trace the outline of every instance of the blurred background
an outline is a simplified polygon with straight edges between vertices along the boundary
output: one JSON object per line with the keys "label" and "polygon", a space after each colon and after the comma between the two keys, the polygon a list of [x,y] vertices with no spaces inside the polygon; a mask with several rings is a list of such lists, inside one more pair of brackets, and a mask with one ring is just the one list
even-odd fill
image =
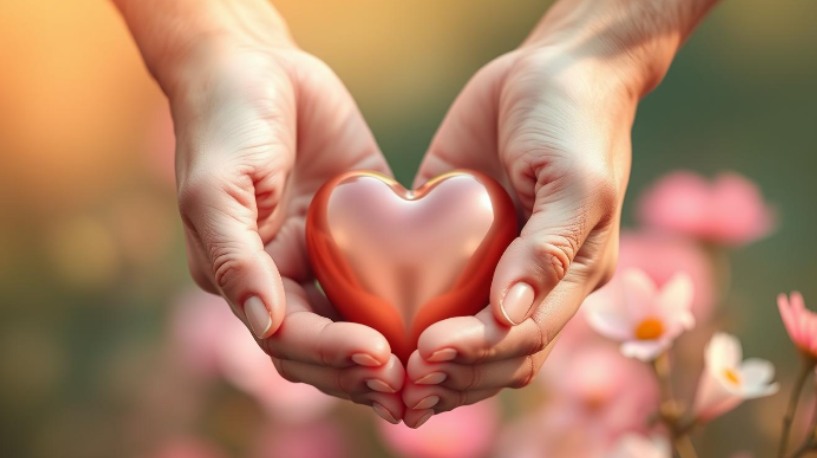
{"label": "blurred background", "polygon": [[[248,332],[234,327],[219,299],[197,292],[188,275],[173,183],[173,132],[166,102],[146,71],[121,19],[106,0],[0,0],[0,455],[12,457],[353,457],[582,456],[563,444],[557,454],[548,440],[567,434],[576,418],[553,408],[566,398],[564,379],[588,377],[577,359],[561,368],[558,355],[546,364],[541,382],[471,408],[435,418],[415,436],[385,425],[366,408],[330,400],[308,388],[283,382],[254,350]],[[777,217],[776,229],[767,237],[737,249],[714,249],[685,240],[659,241],[637,229],[628,233],[630,245],[642,250],[651,243],[677,250],[663,258],[649,247],[636,262],[688,262],[701,273],[697,291],[710,293],[699,328],[678,343],[678,394],[688,398],[700,371],[701,346],[716,327],[738,335],[746,354],[774,361],[783,393],[743,405],[693,438],[703,457],[725,457],[744,450],[768,457],[779,435],[780,420],[798,363],[775,306],[776,294],[798,288],[812,305],[817,304],[817,67],[817,1],[726,0],[705,21],[677,57],[664,83],[641,104],[633,135],[634,163],[625,216],[627,227],[638,227],[637,199],[665,174],[685,169],[708,177],[733,170],[756,184]],[[301,46],[328,62],[350,88],[400,181],[409,183],[440,120],[464,83],[485,63],[518,45],[551,3],[543,0],[378,2],[373,0],[319,1],[276,0]],[[603,416],[592,388],[587,405],[585,423]],[[587,367],[602,368],[609,348],[600,343]]]}

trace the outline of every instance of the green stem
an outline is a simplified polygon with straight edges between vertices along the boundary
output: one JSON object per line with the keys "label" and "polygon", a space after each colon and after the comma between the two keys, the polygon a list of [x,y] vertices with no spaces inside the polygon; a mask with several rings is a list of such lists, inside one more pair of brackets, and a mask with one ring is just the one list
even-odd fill
{"label": "green stem", "polygon": [[692,429],[693,423],[682,427],[681,420],[683,416],[680,408],[674,397],[671,380],[671,368],[668,353],[663,353],[652,362],[652,367],[658,381],[661,399],[660,400],[660,418],[670,431],[673,445],[681,458],[697,458],[697,454],[689,436],[689,431]]}
{"label": "green stem", "polygon": [[797,378],[790,396],[787,410],[783,420],[783,427],[781,435],[781,439],[778,450],[777,458],[785,458],[791,432],[791,428],[794,421],[800,395],[807,379],[815,365],[805,359],[800,372]]}
{"label": "green stem", "polygon": [[677,450],[681,458],[697,458],[697,454],[691,441],[689,435],[684,434],[675,439],[674,443]]}

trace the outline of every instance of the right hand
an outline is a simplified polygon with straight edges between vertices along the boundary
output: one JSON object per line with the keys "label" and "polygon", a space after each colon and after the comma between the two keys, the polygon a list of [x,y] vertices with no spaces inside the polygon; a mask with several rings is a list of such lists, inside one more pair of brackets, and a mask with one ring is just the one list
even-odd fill
{"label": "right hand", "polygon": [[337,314],[318,290],[307,259],[304,235],[306,211],[313,195],[324,182],[341,172],[353,169],[370,169],[391,174],[360,112],[340,80],[324,63],[296,48],[291,42],[275,45],[227,44],[199,44],[168,92],[177,136],[176,162],[179,205],[184,225],[189,267],[197,284],[207,291],[224,296],[234,312],[252,331],[262,349],[271,355],[278,371],[289,381],[309,384],[328,394],[372,406],[380,416],[396,424],[405,411],[400,396],[405,371],[382,334],[361,324],[336,322]]}

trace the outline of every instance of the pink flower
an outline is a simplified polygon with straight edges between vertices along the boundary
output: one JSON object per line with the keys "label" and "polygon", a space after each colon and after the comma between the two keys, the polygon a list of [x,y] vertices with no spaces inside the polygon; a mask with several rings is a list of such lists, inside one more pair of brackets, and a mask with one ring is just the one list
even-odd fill
{"label": "pink flower", "polygon": [[408,458],[466,458],[484,455],[492,444],[498,424],[497,401],[492,398],[472,405],[461,407],[449,412],[434,416],[421,428],[414,430],[402,425],[393,425],[381,421],[377,422],[382,438],[388,447],[398,455]]}
{"label": "pink flower", "polygon": [[770,362],[758,359],[748,359],[742,362],[742,350],[740,342],[733,336],[725,333],[716,333],[707,346],[705,356],[705,367],[699,383],[694,406],[695,417],[701,421],[708,421],[729,411],[741,404],[744,400],[767,396],[778,392],[778,384],[770,383],[774,375],[774,367]]}
{"label": "pink flower", "polygon": [[563,410],[558,415],[572,416],[579,420],[586,430],[596,430],[596,440],[603,441],[629,431],[645,431],[648,418],[654,411],[659,399],[658,389],[653,376],[644,364],[625,358],[613,348],[606,344],[586,345],[574,354],[569,365],[563,369],[563,377],[556,383],[555,388],[559,398],[568,403],[559,408],[573,411],[569,413]]}
{"label": "pink flower", "polygon": [[272,425],[267,428],[263,428],[255,452],[251,456],[259,458],[345,458],[351,456],[359,456],[358,454],[350,455],[349,450],[349,437],[337,423],[324,420],[294,425]]}
{"label": "pink flower", "polygon": [[208,443],[198,439],[187,437],[177,437],[165,444],[156,452],[149,456],[152,458],[224,458],[227,456]]}
{"label": "pink flower", "polygon": [[[615,346],[594,333],[584,336],[582,340],[572,340],[583,332],[567,342],[561,338],[543,367],[542,386],[549,401],[541,412],[506,428],[503,433],[498,456],[513,458],[546,456],[551,457],[596,458],[603,456],[621,434],[631,432],[649,433],[649,420],[654,414],[659,401],[658,387],[653,374],[647,366],[638,361],[623,357]],[[569,326],[586,321],[580,316],[572,320]]]}
{"label": "pink flower", "polygon": [[759,190],[755,184],[743,177],[734,173],[725,173],[720,175],[711,183],[695,173],[681,171],[670,174],[661,179],[642,196],[638,212],[640,220],[646,225],[679,233],[710,242],[733,246],[746,244],[764,237],[772,231],[775,223],[773,212],[765,203]]}
{"label": "pink flower", "polygon": [[668,348],[678,335],[694,326],[695,319],[690,311],[693,294],[693,283],[687,274],[679,273],[659,289],[656,284],[642,271],[635,268],[622,272],[618,282],[611,286],[609,300],[589,299],[584,304],[585,315],[591,327],[604,336],[622,343],[621,350],[624,355],[646,361],[653,360]]}
{"label": "pink flower", "polygon": [[791,339],[800,351],[811,358],[817,360],[817,313],[811,311],[805,308],[804,297],[798,292],[793,292],[789,299],[782,293],[778,298],[778,305],[781,316],[787,331]]}
{"label": "pink flower", "polygon": [[172,328],[177,346],[177,353],[188,366],[205,374],[219,375],[257,400],[270,414],[283,421],[292,422],[302,422],[311,420],[323,414],[336,403],[336,399],[325,395],[313,387],[305,384],[295,384],[285,380],[278,374],[271,360],[258,346],[245,326],[232,313],[227,303],[219,297],[195,290],[184,295],[176,310]]}
{"label": "pink flower", "polygon": [[605,458],[672,458],[672,453],[671,448],[669,443],[664,437],[656,436],[649,438],[633,434],[628,434],[621,437],[613,449]]}
{"label": "pink flower", "polygon": [[658,287],[662,287],[676,275],[683,272],[689,275],[694,286],[694,291],[691,310],[697,320],[702,321],[709,316],[717,300],[716,272],[709,254],[697,243],[687,238],[657,231],[625,231],[621,233],[618,264],[618,273],[633,268],[641,269],[655,282]]}

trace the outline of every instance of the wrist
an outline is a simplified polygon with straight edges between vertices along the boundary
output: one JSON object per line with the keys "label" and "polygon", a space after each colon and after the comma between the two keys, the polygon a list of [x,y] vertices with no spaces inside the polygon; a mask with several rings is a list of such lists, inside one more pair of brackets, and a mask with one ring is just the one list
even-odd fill
{"label": "wrist", "polygon": [[666,74],[677,51],[703,16],[719,0],[561,0],[555,4],[524,43],[523,47],[555,47],[579,61],[588,61],[608,76],[617,78],[622,85],[637,98],[641,98],[657,86]]}
{"label": "wrist", "polygon": [[168,97],[172,99],[181,87],[204,68],[212,67],[231,53],[256,49],[296,48],[283,19],[266,0],[112,0],[117,4],[133,34],[148,69]]}

